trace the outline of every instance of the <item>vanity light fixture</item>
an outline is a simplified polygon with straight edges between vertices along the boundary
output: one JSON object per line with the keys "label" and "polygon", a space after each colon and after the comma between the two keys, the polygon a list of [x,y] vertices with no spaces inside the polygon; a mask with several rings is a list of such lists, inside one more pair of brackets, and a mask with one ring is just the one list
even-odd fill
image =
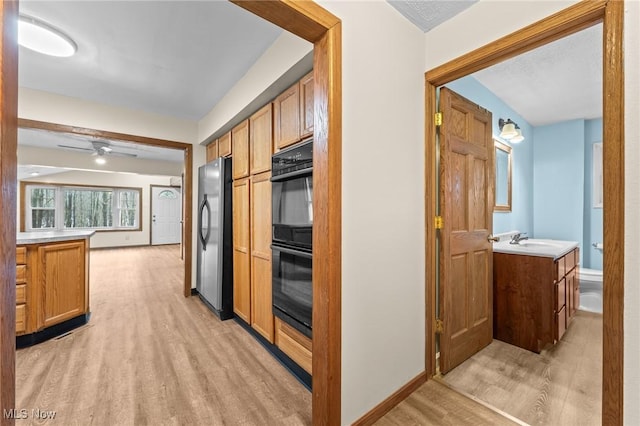
{"label": "vanity light fixture", "polygon": [[20,15],[18,23],[18,43],[22,46],[40,53],[52,56],[61,57],[69,57],[75,54],[77,47],[76,43],[68,36],[59,30],[48,24],[38,19],[24,15]]}
{"label": "vanity light fixture", "polygon": [[511,142],[517,143],[524,140],[521,130],[517,124],[510,119],[505,120],[500,118],[498,123],[501,131],[500,137]]}

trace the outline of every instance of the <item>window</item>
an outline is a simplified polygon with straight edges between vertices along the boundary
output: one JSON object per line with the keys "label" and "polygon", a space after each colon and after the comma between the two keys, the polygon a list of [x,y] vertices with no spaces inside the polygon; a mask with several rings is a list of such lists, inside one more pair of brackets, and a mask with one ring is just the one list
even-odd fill
{"label": "window", "polygon": [[46,229],[53,230],[78,229],[113,230],[138,230],[140,226],[140,202],[141,190],[132,188],[111,188],[26,184],[25,194],[28,201],[25,210],[25,229],[30,230]]}

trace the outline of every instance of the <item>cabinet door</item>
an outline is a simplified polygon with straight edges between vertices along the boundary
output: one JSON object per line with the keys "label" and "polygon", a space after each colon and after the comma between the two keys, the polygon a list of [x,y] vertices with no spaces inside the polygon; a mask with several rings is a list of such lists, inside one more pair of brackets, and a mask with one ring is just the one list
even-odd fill
{"label": "cabinet door", "polygon": [[233,270],[234,280],[233,286],[234,292],[234,312],[247,323],[251,323],[250,258],[250,206],[249,202],[250,190],[250,179],[246,178],[233,182],[233,246],[234,266]]}
{"label": "cabinet door", "polygon": [[274,317],[272,311],[272,288],[271,245],[271,230],[272,226],[271,215],[271,192],[270,171],[259,175],[253,176],[251,182],[251,296],[252,327],[261,334],[270,342],[274,343]]}
{"label": "cabinet door", "polygon": [[249,176],[249,121],[245,120],[233,129],[231,133],[232,148],[233,154],[233,180]]}
{"label": "cabinet door", "polygon": [[276,151],[295,143],[300,140],[301,129],[300,126],[300,112],[299,83],[296,83],[280,95],[274,101],[274,135]]}
{"label": "cabinet door", "polygon": [[228,157],[232,155],[231,132],[228,132],[222,136],[218,140],[218,155],[221,157]]}
{"label": "cabinet door", "polygon": [[206,150],[206,162],[210,162],[218,158],[218,138],[207,145]]}
{"label": "cabinet door", "polygon": [[314,86],[313,71],[312,71],[300,80],[300,100],[301,138],[304,138],[313,134],[314,122]]}
{"label": "cabinet door", "polygon": [[568,305],[567,315],[571,320],[576,312],[579,306],[579,289],[578,282],[576,278],[576,267],[566,274],[567,288],[567,295]]}
{"label": "cabinet door", "polygon": [[249,125],[250,139],[250,174],[252,175],[271,170],[271,157],[273,150],[272,113],[272,104],[270,103],[253,115],[250,119]]}
{"label": "cabinet door", "polygon": [[43,320],[44,327],[46,327],[68,320],[85,313],[85,293],[86,289],[85,272],[85,245],[83,241],[43,245],[38,248],[38,253],[42,293]]}

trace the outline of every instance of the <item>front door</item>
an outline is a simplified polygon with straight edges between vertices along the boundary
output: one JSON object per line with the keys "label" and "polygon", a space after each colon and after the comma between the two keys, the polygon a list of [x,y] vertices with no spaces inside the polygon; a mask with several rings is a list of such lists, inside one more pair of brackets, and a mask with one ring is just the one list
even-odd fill
{"label": "front door", "polygon": [[492,116],[490,112],[446,88],[441,88],[440,93],[440,110],[442,114],[439,137],[440,143],[440,211],[443,221],[440,237],[440,268],[439,313],[443,327],[440,336],[440,371],[444,374],[492,342],[493,329],[492,308],[492,248],[488,238],[492,232],[494,159],[492,132]]}
{"label": "front door", "polygon": [[151,186],[151,206],[152,214],[151,245],[170,244],[177,244],[181,243],[181,193],[180,188],[173,187]]}

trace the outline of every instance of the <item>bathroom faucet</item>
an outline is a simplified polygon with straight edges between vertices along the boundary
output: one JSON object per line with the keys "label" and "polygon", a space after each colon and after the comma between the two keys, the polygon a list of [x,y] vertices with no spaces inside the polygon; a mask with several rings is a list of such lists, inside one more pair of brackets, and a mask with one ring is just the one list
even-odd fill
{"label": "bathroom faucet", "polygon": [[519,244],[519,242],[523,240],[527,240],[528,238],[527,236],[523,236],[527,234],[525,233],[517,233],[513,235],[512,235],[511,239],[510,244]]}

